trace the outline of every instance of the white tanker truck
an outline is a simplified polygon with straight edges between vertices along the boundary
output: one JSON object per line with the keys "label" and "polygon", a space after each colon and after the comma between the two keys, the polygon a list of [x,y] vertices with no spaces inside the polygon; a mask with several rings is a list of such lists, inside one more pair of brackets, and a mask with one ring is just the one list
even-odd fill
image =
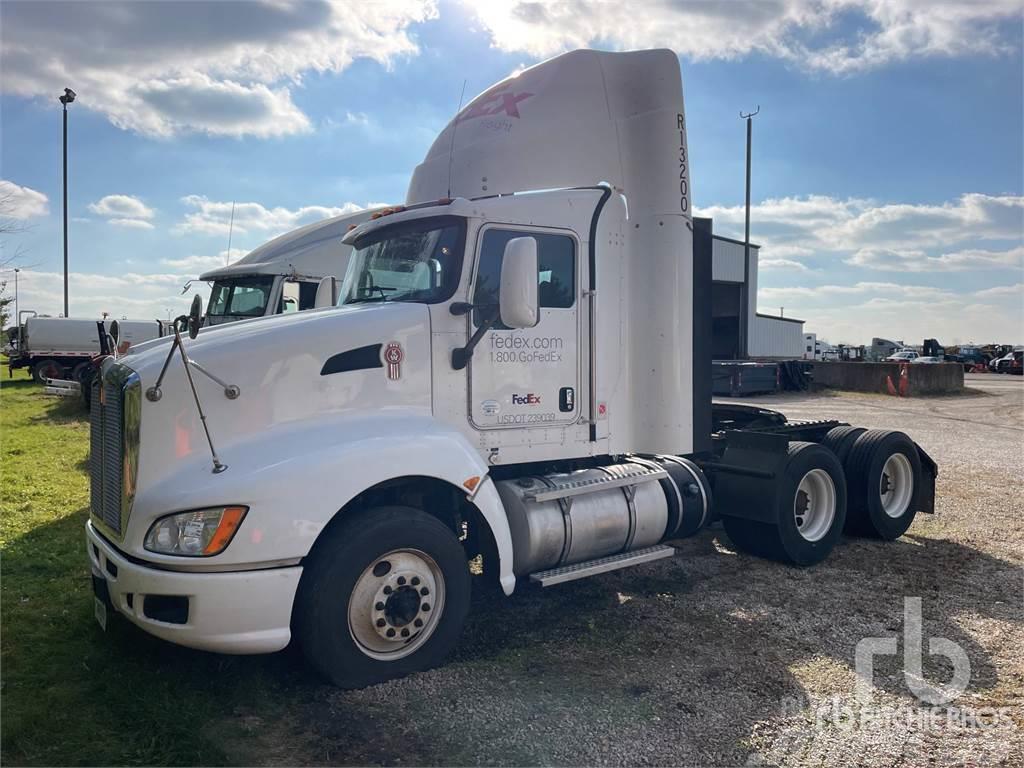
{"label": "white tanker truck", "polygon": [[110,607],[146,631],[174,643],[225,653],[276,652],[296,638],[310,662],[339,686],[363,686],[437,665],[457,642],[469,605],[471,559],[508,594],[531,583],[545,587],[675,555],[670,541],[695,534],[716,517],[739,549],[805,567],[822,561],[847,529],[890,540],[904,533],[918,511],[933,511],[936,464],[904,433],[848,427],[837,421],[790,422],[780,413],[742,406],[712,406],[710,391],[710,255],[693,220],[680,66],[671,51],[616,53],[574,51],[528,69],[478,95],[442,132],[411,179],[407,204],[349,231],[344,242],[354,248],[338,307],[232,326],[105,364],[92,417],[92,509],[86,532],[99,620],[105,622]]}
{"label": "white tanker truck", "polygon": [[[8,354],[8,373],[18,368],[29,368],[35,381],[42,384],[48,379],[72,379],[80,382],[91,367],[91,359],[101,352],[97,320],[88,319],[39,316],[33,311],[25,310],[19,313],[19,322],[16,328],[10,329],[8,341],[4,351]],[[127,352],[131,347],[164,336],[166,325],[160,320],[104,320],[106,332],[118,337],[119,352]]]}

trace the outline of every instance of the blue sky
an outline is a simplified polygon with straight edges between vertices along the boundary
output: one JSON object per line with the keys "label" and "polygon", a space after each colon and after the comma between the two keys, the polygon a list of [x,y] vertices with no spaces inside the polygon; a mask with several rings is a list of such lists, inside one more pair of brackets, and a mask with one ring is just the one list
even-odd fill
{"label": "blue sky", "polygon": [[864,4],[851,0],[760,0],[714,4],[561,2],[492,4],[397,2],[372,4],[132,3],[35,4],[6,1],[0,8],[3,77],[0,81],[0,175],[7,219],[23,230],[6,238],[3,260],[20,250],[20,306],[56,314],[61,308],[61,120],[57,95],[69,84],[80,96],[70,109],[71,310],[78,317],[105,310],[138,318],[179,312],[190,298],[177,295],[183,281],[227,258],[227,214],[236,202],[232,258],[289,229],[351,207],[403,200],[410,172],[455,110],[464,79],[468,98],[516,69],[573,47],[670,47],[680,52],[687,106],[695,204],[723,234],[742,235],[744,109],[763,108],[755,123],[753,240],[763,243],[759,298],[761,310],[798,316],[831,341],[868,342],[871,337],[1024,342],[1024,97],[1021,2]]}

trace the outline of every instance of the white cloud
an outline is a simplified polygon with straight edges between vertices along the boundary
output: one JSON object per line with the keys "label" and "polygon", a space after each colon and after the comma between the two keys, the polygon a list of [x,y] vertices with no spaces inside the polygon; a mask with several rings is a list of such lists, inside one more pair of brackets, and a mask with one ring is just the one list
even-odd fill
{"label": "white cloud", "polygon": [[48,197],[43,193],[28,187],[18,185],[8,180],[0,179],[0,217],[21,220],[48,215]]}
{"label": "white cloud", "polygon": [[112,225],[123,228],[132,229],[141,229],[145,230],[154,229],[153,224],[148,221],[140,219],[112,218],[107,221]]}
{"label": "white cloud", "polygon": [[1020,302],[1024,302],[1024,283],[1019,282],[1013,285],[996,286],[991,288],[977,291],[973,295],[978,298],[983,298],[1014,297]]}
{"label": "white cloud", "polygon": [[909,250],[861,249],[845,261],[849,264],[871,269],[899,272],[954,272],[983,269],[1001,269],[1024,268],[1024,245],[1004,250],[996,251],[976,248],[963,250],[931,256],[919,250]]}
{"label": "white cloud", "polygon": [[115,194],[106,196],[88,206],[92,212],[102,216],[128,218],[149,219],[154,216],[154,210],[145,205],[140,199],[127,195]]}
{"label": "white cloud", "polygon": [[887,282],[877,282],[862,281],[850,284],[831,284],[815,286],[773,287],[760,287],[757,296],[771,304],[782,302],[791,302],[802,299],[805,303],[817,303],[832,304],[837,296],[864,297],[865,301],[875,298],[890,300],[894,297],[898,299],[926,299],[935,300],[955,298],[956,294],[948,290],[931,286],[910,285]]}
{"label": "white cloud", "polygon": [[[763,244],[762,255],[767,258],[807,257],[813,254],[840,254],[856,265],[880,268],[883,262],[896,271],[914,271],[904,263],[930,259],[928,270],[956,271],[968,263],[974,266],[1008,260],[1011,266],[1017,252],[1013,249],[1000,256],[994,251],[988,260],[980,250],[928,254],[928,250],[943,249],[954,243],[984,240],[1021,240],[1024,236],[1024,196],[969,193],[954,201],[938,204],[879,203],[871,200],[854,198],[842,199],[818,195],[769,199],[751,207],[752,239]],[[715,205],[699,209],[699,215],[713,217],[716,232],[738,236],[743,231],[744,211],[743,205],[727,206]],[[886,260],[877,255],[885,251],[891,252]],[[903,260],[893,257],[904,254]]]}
{"label": "white cloud", "polygon": [[203,272],[230,264],[243,256],[248,252],[243,249],[233,248],[229,251],[223,250],[215,255],[191,255],[177,259],[161,259],[162,264],[172,269],[187,271],[193,271],[198,274]]}
{"label": "white cloud", "polygon": [[668,47],[691,59],[735,59],[753,52],[797,63],[807,68],[845,74],[913,58],[976,54],[995,55],[1010,51],[1019,38],[1020,1],[1016,0],[986,0],[969,4],[955,0],[785,0],[738,0],[720,3],[649,1],[639,10],[635,4],[607,2],[603,0],[516,0],[504,3],[468,3],[498,48],[508,52],[520,51],[539,58],[574,48],[595,46],[622,49]]}
{"label": "white cloud", "polygon": [[[339,207],[325,206],[304,206],[294,210],[281,207],[267,208],[261,204],[253,202],[236,202],[212,201],[203,196],[190,195],[181,199],[187,207],[195,209],[193,213],[188,213],[175,229],[178,234],[199,233],[225,235],[233,228],[234,232],[244,234],[252,231],[282,233],[315,221],[361,210],[362,206],[348,202]],[[232,206],[234,210],[232,223]]]}
{"label": "white cloud", "polygon": [[397,57],[416,54],[418,47],[408,30],[411,25],[437,16],[434,0],[392,0],[370,3],[353,0],[266,0],[241,4],[201,1],[186,3],[120,1],[103,3],[57,2],[5,2],[0,30],[0,66],[4,70],[3,90],[27,97],[54,99],[54,89],[68,83],[80,94],[73,108],[97,110],[119,127],[157,137],[192,131],[225,136],[277,136],[309,130],[309,120],[292,101],[292,90],[307,72],[339,72],[361,57],[388,64]]}
{"label": "white cloud", "polygon": [[759,258],[758,263],[759,269],[773,271],[791,271],[806,272],[810,271],[808,267],[801,262],[790,259],[770,259]]}
{"label": "white cloud", "polygon": [[[99,317],[103,311],[116,318],[125,317],[132,319],[167,319],[168,310],[172,317],[187,312],[193,292],[206,296],[206,284],[192,284],[196,290],[182,296],[182,287],[191,276],[170,273],[150,274],[127,273],[115,275],[73,272],[69,275],[69,291],[71,316],[80,318]],[[63,277],[61,273],[23,269],[19,276],[19,302],[24,308],[55,316],[63,311]]]}
{"label": "white cloud", "polygon": [[121,228],[136,229],[154,229],[153,224],[148,220],[154,217],[155,211],[146,205],[139,199],[130,195],[114,194],[104,197],[88,206],[90,211],[106,218],[107,223]]}

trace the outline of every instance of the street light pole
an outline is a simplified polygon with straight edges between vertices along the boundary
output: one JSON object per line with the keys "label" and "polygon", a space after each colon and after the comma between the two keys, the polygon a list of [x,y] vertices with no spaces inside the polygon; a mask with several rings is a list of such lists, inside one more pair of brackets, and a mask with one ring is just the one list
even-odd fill
{"label": "street light pole", "polygon": [[75,100],[76,96],[75,92],[69,88],[65,88],[65,93],[58,98],[63,106],[63,210],[64,290],[64,317],[69,317],[68,265],[68,208],[67,199],[68,195],[67,152],[67,105]]}
{"label": "street light pole", "polygon": [[746,174],[745,197],[745,226],[744,249],[744,278],[741,291],[741,314],[742,322],[739,331],[739,359],[746,359],[749,355],[750,296],[749,291],[750,267],[750,214],[751,178],[752,117],[757,115],[760,110],[759,104],[757,109],[750,113],[740,113],[741,119],[746,119]]}

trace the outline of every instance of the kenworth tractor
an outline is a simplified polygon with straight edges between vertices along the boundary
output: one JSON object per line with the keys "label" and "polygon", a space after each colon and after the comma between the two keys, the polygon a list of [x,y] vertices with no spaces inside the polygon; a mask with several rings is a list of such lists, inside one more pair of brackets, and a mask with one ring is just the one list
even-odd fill
{"label": "kenworth tractor", "polygon": [[352,253],[337,306],[198,331],[200,306],[178,321],[174,338],[105,364],[94,394],[91,459],[92,505],[86,532],[100,622],[111,608],[147,632],[175,643],[223,653],[272,653],[297,640],[310,662],[339,686],[363,686],[435,666],[456,643],[469,607],[472,561],[507,594],[532,583],[545,587],[675,555],[671,541],[695,534],[716,517],[738,549],[803,567],[823,561],[846,529],[893,540],[934,503],[936,464],[901,432],[857,429],[834,421],[792,423],[775,411],[710,402],[711,264],[694,221],[681,76],[677,56],[666,50],[613,53],[579,50],[541,63],[484,91],[451,120],[412,175],[406,205],[382,211],[343,236]]}

